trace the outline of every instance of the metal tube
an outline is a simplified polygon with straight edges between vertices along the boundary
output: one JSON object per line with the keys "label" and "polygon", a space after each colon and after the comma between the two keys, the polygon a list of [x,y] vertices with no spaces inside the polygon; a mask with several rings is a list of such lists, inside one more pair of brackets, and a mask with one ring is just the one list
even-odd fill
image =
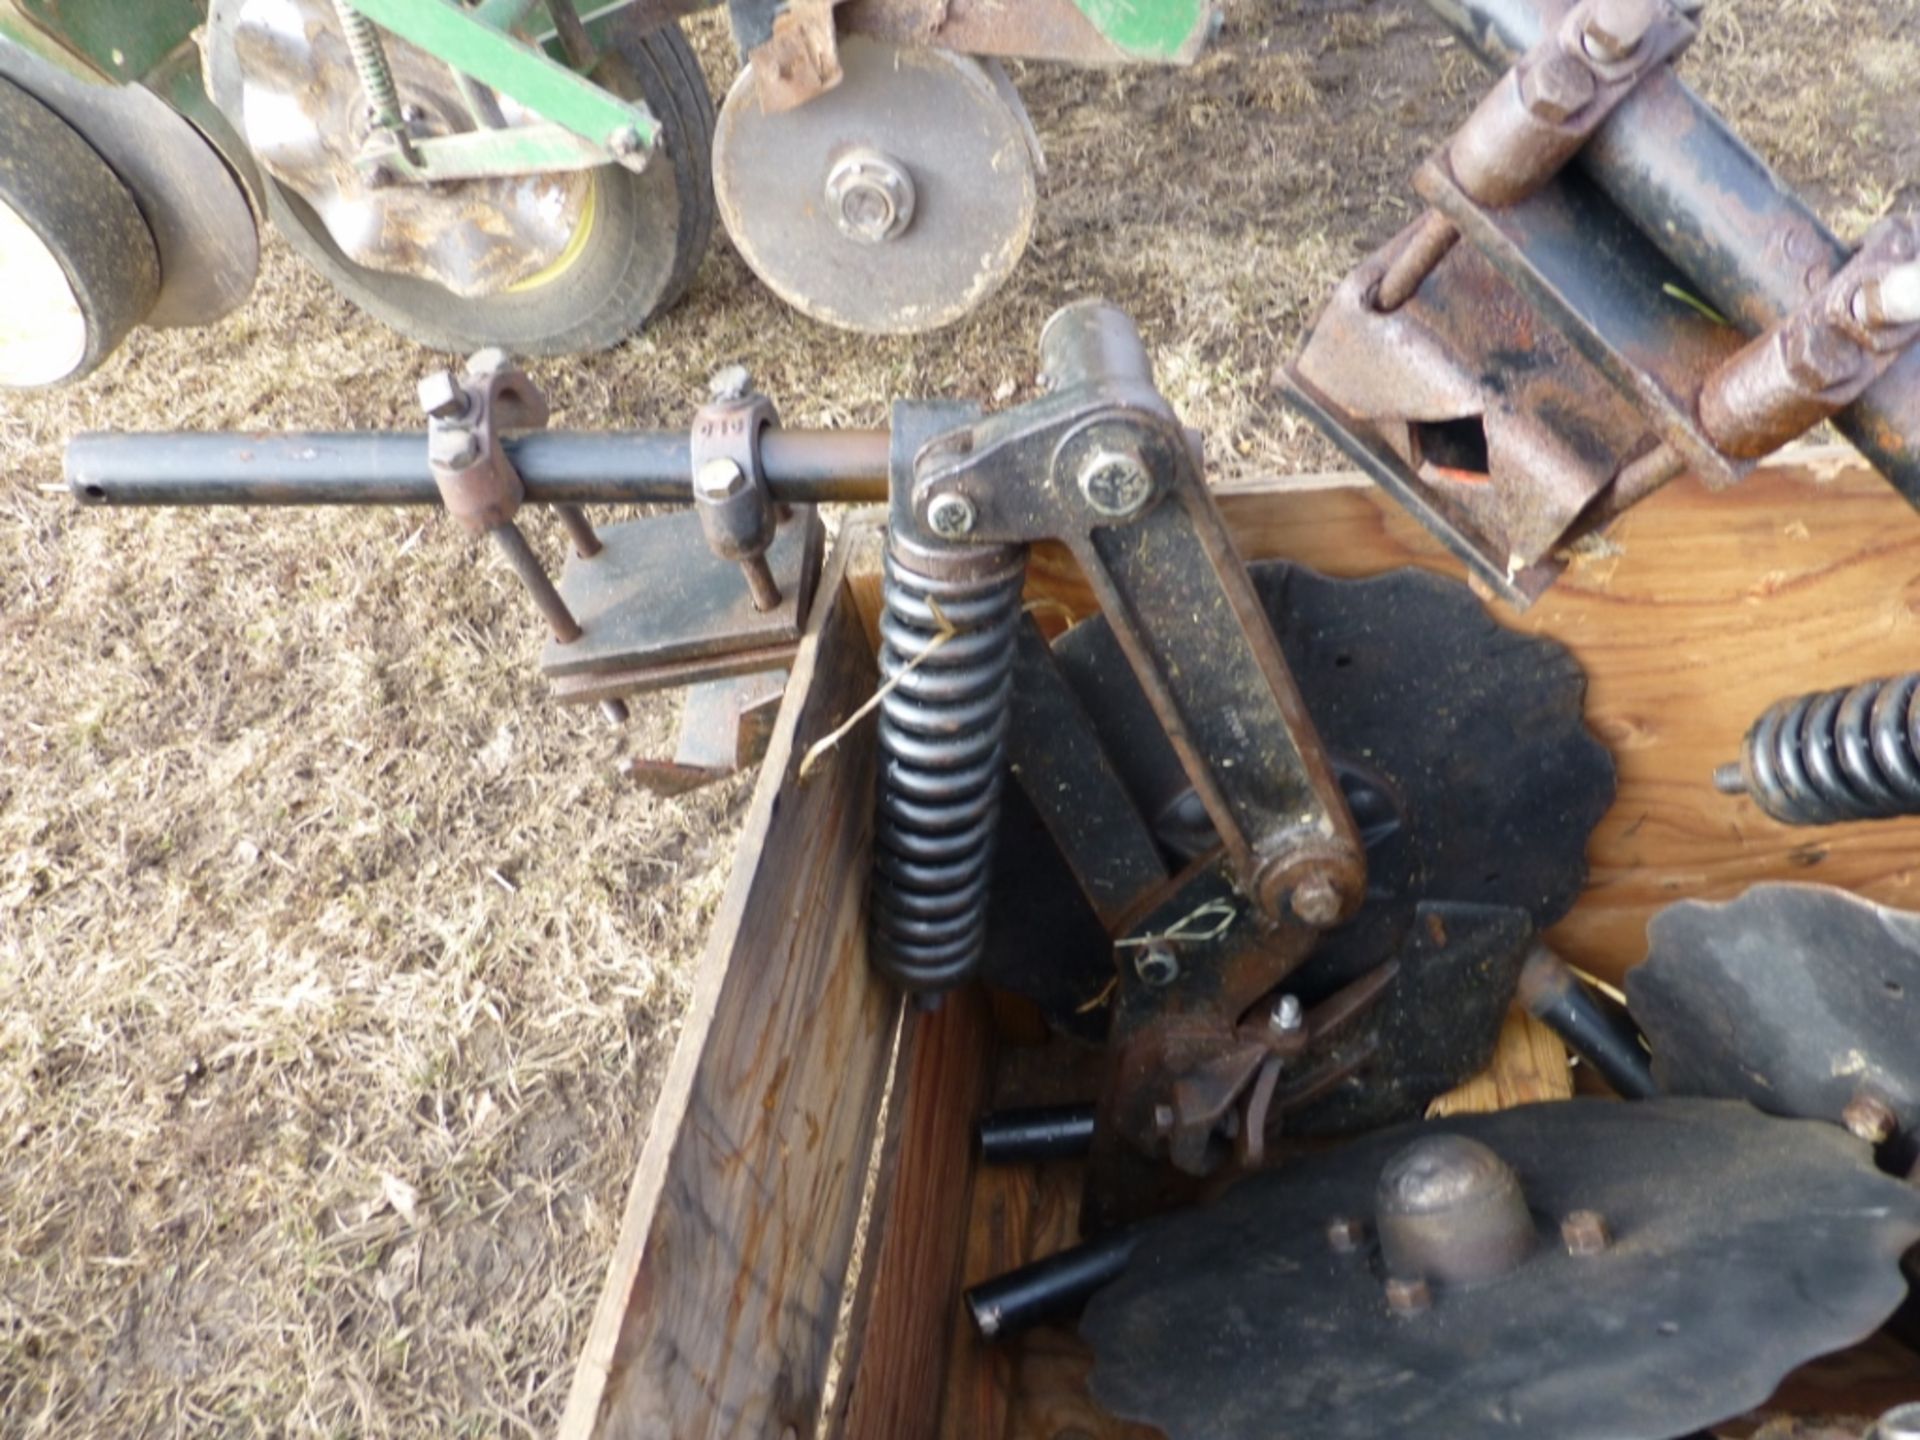
{"label": "metal tube", "polygon": [[[425,433],[416,431],[252,434],[225,432],[92,433],[76,436],[66,448],[66,476],[74,496],[85,503],[119,505],[438,505],[441,497],[428,469]],[[535,432],[503,442],[525,484],[528,503],[692,503],[690,450],[687,432]],[[773,497],[779,504],[878,503],[887,497],[889,432],[872,430],[814,431],[775,429],[763,434],[761,457]]]}
{"label": "metal tube", "polygon": [[558,503],[554,508],[573,544],[576,554],[582,558],[591,558],[605,547],[581,507],[571,503]]}
{"label": "metal tube", "polygon": [[572,644],[584,633],[524,535],[513,522],[508,521],[489,531],[525,588],[546,619],[556,639],[562,644]]}
{"label": "metal tube", "polygon": [[1565,963],[1544,946],[1536,946],[1523,967],[1517,995],[1526,1010],[1558,1035],[1574,1053],[1590,1064],[1617,1094],[1628,1100],[1649,1099],[1659,1094],[1648,1055],[1630,1018],[1615,1012],[1605,999],[1588,988]]}
{"label": "metal tube", "polygon": [[[1851,254],[1806,205],[1666,66],[1646,76],[1581,151],[1576,161],[1599,187],[1671,260],[1715,309],[1751,333],[1765,329],[1795,310]],[[1835,425],[1908,500],[1920,506],[1920,347],[1911,348],[1854,404],[1834,419]],[[1571,10],[1566,0],[1427,0],[1428,5],[1489,67],[1506,67]]]}
{"label": "metal tube", "polygon": [[1071,1318],[1098,1291],[1121,1276],[1141,1239],[1141,1230],[1130,1226],[970,1287],[963,1295],[970,1315],[982,1339],[1002,1340],[1040,1324]]}
{"label": "metal tube", "polygon": [[988,1164],[1005,1164],[1084,1157],[1090,1151],[1095,1125],[1095,1107],[1090,1104],[1012,1109],[990,1113],[981,1119],[978,1129],[981,1162]]}

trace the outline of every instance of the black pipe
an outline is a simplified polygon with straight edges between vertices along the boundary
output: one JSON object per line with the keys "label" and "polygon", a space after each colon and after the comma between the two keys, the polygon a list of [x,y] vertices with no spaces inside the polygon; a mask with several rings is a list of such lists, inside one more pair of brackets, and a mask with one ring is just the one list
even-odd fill
{"label": "black pipe", "polygon": [[[65,473],[72,493],[84,503],[106,505],[438,505],[441,498],[427,466],[424,432],[154,433],[85,433],[68,442]],[[690,437],[682,432],[554,432],[509,437],[503,445],[525,485],[529,503],[691,503]],[[883,501],[887,490],[887,431],[774,431],[762,439],[762,461],[774,499],[786,504]]]}
{"label": "black pipe", "polygon": [[985,1340],[1005,1339],[1038,1325],[1073,1318],[1095,1293],[1120,1277],[1130,1260],[1143,1232],[1131,1226],[1073,1247],[970,1288],[963,1297],[978,1334]]}
{"label": "black pipe", "polygon": [[1095,1122],[1095,1107],[1091,1104],[1014,1109],[992,1112],[981,1119],[978,1129],[981,1160],[989,1164],[1008,1164],[1085,1157],[1091,1146]]}
{"label": "black pipe", "polygon": [[1572,1051],[1593,1068],[1619,1096],[1627,1100],[1650,1099],[1660,1092],[1638,1030],[1626,1013],[1587,987],[1567,965],[1543,946],[1536,946],[1523,967],[1517,995],[1526,1010],[1558,1035]]}
{"label": "black pipe", "polygon": [[[1668,67],[1660,66],[1644,78],[1599,129],[1575,160],[1600,188],[1668,257],[1717,310],[1750,333],[1764,329],[1796,310],[1809,297],[1808,277],[1843,265],[1852,253],[1729,127]],[[1913,505],[1920,506],[1920,347],[1910,348],[1855,404],[1835,418],[1834,424]],[[1572,7],[1563,0],[1426,0],[1429,6],[1489,67],[1505,68],[1526,51]]]}

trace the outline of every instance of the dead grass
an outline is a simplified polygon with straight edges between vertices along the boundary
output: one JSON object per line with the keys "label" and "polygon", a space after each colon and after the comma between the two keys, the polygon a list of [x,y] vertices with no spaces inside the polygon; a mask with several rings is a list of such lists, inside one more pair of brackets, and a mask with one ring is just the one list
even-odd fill
{"label": "dead grass", "polygon": [[[551,1429],[597,1288],[691,961],[727,872],[744,781],[682,801],[653,800],[614,782],[616,754],[670,744],[670,707],[643,705],[624,735],[546,704],[530,667],[537,630],[507,576],[431,515],[78,512],[57,492],[60,444],[78,429],[403,425],[425,355],[364,320],[272,246],[259,292],[243,313],[207,331],[140,335],[107,370],[76,390],[8,403],[0,423],[0,666],[7,702],[0,764],[0,1432],[24,1435],[514,1435]],[[1010,288],[970,322],[936,338],[880,343],[823,330],[774,304],[721,245],[689,303],[621,352],[543,371],[565,425],[681,423],[713,367],[744,358],[794,421],[879,423],[893,394],[953,394],[1003,402],[1030,393],[1037,326],[1061,299],[1099,292],[1134,309],[1157,354],[1164,384],[1229,475],[1331,463],[1273,398],[1268,377],[1337,276],[1411,214],[1405,177],[1485,81],[1423,16],[1397,4],[1237,0],[1220,51],[1187,74],[1021,74],[1052,163],[1034,250]],[[1847,229],[1913,193],[1915,0],[1718,0],[1692,75]]]}

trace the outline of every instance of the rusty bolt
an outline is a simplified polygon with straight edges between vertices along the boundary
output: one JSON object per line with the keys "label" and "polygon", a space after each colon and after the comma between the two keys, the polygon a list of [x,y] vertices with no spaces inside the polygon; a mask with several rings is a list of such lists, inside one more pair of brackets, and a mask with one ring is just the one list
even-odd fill
{"label": "rusty bolt", "polygon": [[1860,349],[1834,326],[1821,323],[1789,326],[1782,339],[1784,360],[1789,373],[1796,383],[1815,393],[1834,389],[1855,377],[1861,360]]}
{"label": "rusty bolt", "polygon": [[1574,57],[1556,50],[1536,63],[1523,69],[1519,79],[1521,100],[1532,115],[1551,124],[1562,123],[1591,102],[1596,94],[1596,82],[1588,68]]}
{"label": "rusty bolt", "polygon": [[1842,1123],[1856,1137],[1877,1146],[1892,1138],[1898,1128],[1897,1117],[1888,1105],[1877,1096],[1863,1091],[1854,1095],[1843,1110]]}
{"label": "rusty bolt", "polygon": [[1338,922],[1344,907],[1339,891],[1326,876],[1312,876],[1295,889],[1290,902],[1293,913],[1303,922],[1316,928],[1326,928]]}
{"label": "rusty bolt", "polygon": [[1920,322],[1920,261],[1894,267],[1878,279],[1865,282],[1851,297],[1850,308],[1854,319],[1862,325],[1872,328],[1903,326]]}
{"label": "rusty bolt", "polygon": [[895,239],[909,229],[914,213],[917,198],[911,175],[902,163],[879,150],[863,147],[847,153],[833,165],[826,180],[826,201],[836,227],[848,238],[864,244],[878,244]]}
{"label": "rusty bolt", "polygon": [[1419,1314],[1430,1308],[1432,1303],[1432,1293],[1427,1281],[1423,1278],[1390,1277],[1385,1284],[1385,1295],[1389,1307],[1396,1315],[1407,1316]]}
{"label": "rusty bolt", "polygon": [[1156,942],[1140,950],[1135,962],[1136,973],[1143,982],[1154,988],[1161,988],[1172,983],[1180,975],[1180,965],[1170,946]]}
{"label": "rusty bolt", "polygon": [[451,372],[443,369],[428,375],[419,382],[418,394],[421,405],[430,417],[443,420],[455,419],[467,413],[470,403],[466,392]]}
{"label": "rusty bolt", "polygon": [[1639,46],[1653,26],[1658,14],[1658,0],[1594,0],[1583,27],[1582,43],[1588,54],[1602,62],[1617,62],[1630,56]]}
{"label": "rusty bolt", "polygon": [[1561,1233],[1569,1255],[1589,1256],[1601,1253],[1611,1246],[1612,1237],[1609,1225],[1602,1213],[1592,1210],[1580,1210],[1568,1214],[1562,1222]]}
{"label": "rusty bolt", "polygon": [[714,457],[702,464],[694,479],[694,487],[699,498],[711,502],[721,502],[740,494],[747,485],[747,476],[734,460],[724,457]]}
{"label": "rusty bolt", "polygon": [[455,424],[431,429],[429,435],[429,463],[455,469],[463,469],[475,463],[481,456],[481,447],[478,439],[470,429]]}
{"label": "rusty bolt", "polygon": [[1355,1217],[1342,1215],[1329,1222],[1326,1228],[1326,1236],[1330,1248],[1337,1254],[1352,1254],[1365,1244],[1367,1232],[1365,1222]]}
{"label": "rusty bolt", "polygon": [[977,514],[971,502],[961,494],[951,492],[937,496],[928,506],[926,514],[927,524],[936,534],[946,538],[958,538],[971,532],[977,522]]}

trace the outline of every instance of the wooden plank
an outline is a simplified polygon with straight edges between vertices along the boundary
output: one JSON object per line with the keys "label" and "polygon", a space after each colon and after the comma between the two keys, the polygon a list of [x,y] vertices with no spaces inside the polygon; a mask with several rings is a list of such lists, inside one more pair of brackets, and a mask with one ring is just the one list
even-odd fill
{"label": "wooden plank", "polygon": [[985,995],[976,987],[948,997],[939,1011],[928,1013],[909,1008],[869,1226],[868,1261],[852,1317],[845,1383],[844,1423],[830,1432],[847,1440],[933,1440],[936,1434],[968,1231],[968,1211],[975,1156],[974,1127],[987,1095],[994,1050],[990,1009]]}
{"label": "wooden plank", "polygon": [[1574,1081],[1566,1047],[1554,1032],[1516,1005],[1508,1014],[1499,1037],[1494,1060],[1484,1072],[1430,1103],[1427,1118],[1490,1112],[1527,1104],[1572,1098]]}
{"label": "wooden plank", "polygon": [[621,1233],[561,1428],[562,1437],[659,1437],[664,1440],[812,1435],[819,1412],[880,1104],[889,1071],[899,1001],[865,966],[864,913],[874,751],[872,726],[858,726],[802,784],[796,774],[807,747],[842,723],[875,687],[874,661],[838,568],[823,582],[739,844],[740,856],[696,976],[695,991],[631,1189]]}
{"label": "wooden plank", "polygon": [[[1645,954],[1645,924],[1655,911],[1680,898],[1725,899],[1762,880],[1830,883],[1890,904],[1920,909],[1920,820],[1803,829],[1776,825],[1748,800],[1717,795],[1709,779],[1716,764],[1735,758],[1744,731],[1768,704],[1785,694],[1851,684],[1920,667],[1920,515],[1848,452],[1820,452],[1763,468],[1740,486],[1714,495],[1683,479],[1635,509],[1528,613],[1493,610],[1517,631],[1553,636],[1574,650],[1589,674],[1588,722],[1613,752],[1620,774],[1619,798],[1590,844],[1591,880],[1580,905],[1548,938],[1566,960],[1613,983]],[[1217,493],[1230,526],[1248,559],[1288,557],[1344,577],[1412,564],[1460,577],[1462,571],[1419,526],[1371,488],[1323,480],[1310,488],[1291,481],[1224,488]],[[1037,553],[1031,587],[1084,612],[1090,597],[1061,553]]]}

